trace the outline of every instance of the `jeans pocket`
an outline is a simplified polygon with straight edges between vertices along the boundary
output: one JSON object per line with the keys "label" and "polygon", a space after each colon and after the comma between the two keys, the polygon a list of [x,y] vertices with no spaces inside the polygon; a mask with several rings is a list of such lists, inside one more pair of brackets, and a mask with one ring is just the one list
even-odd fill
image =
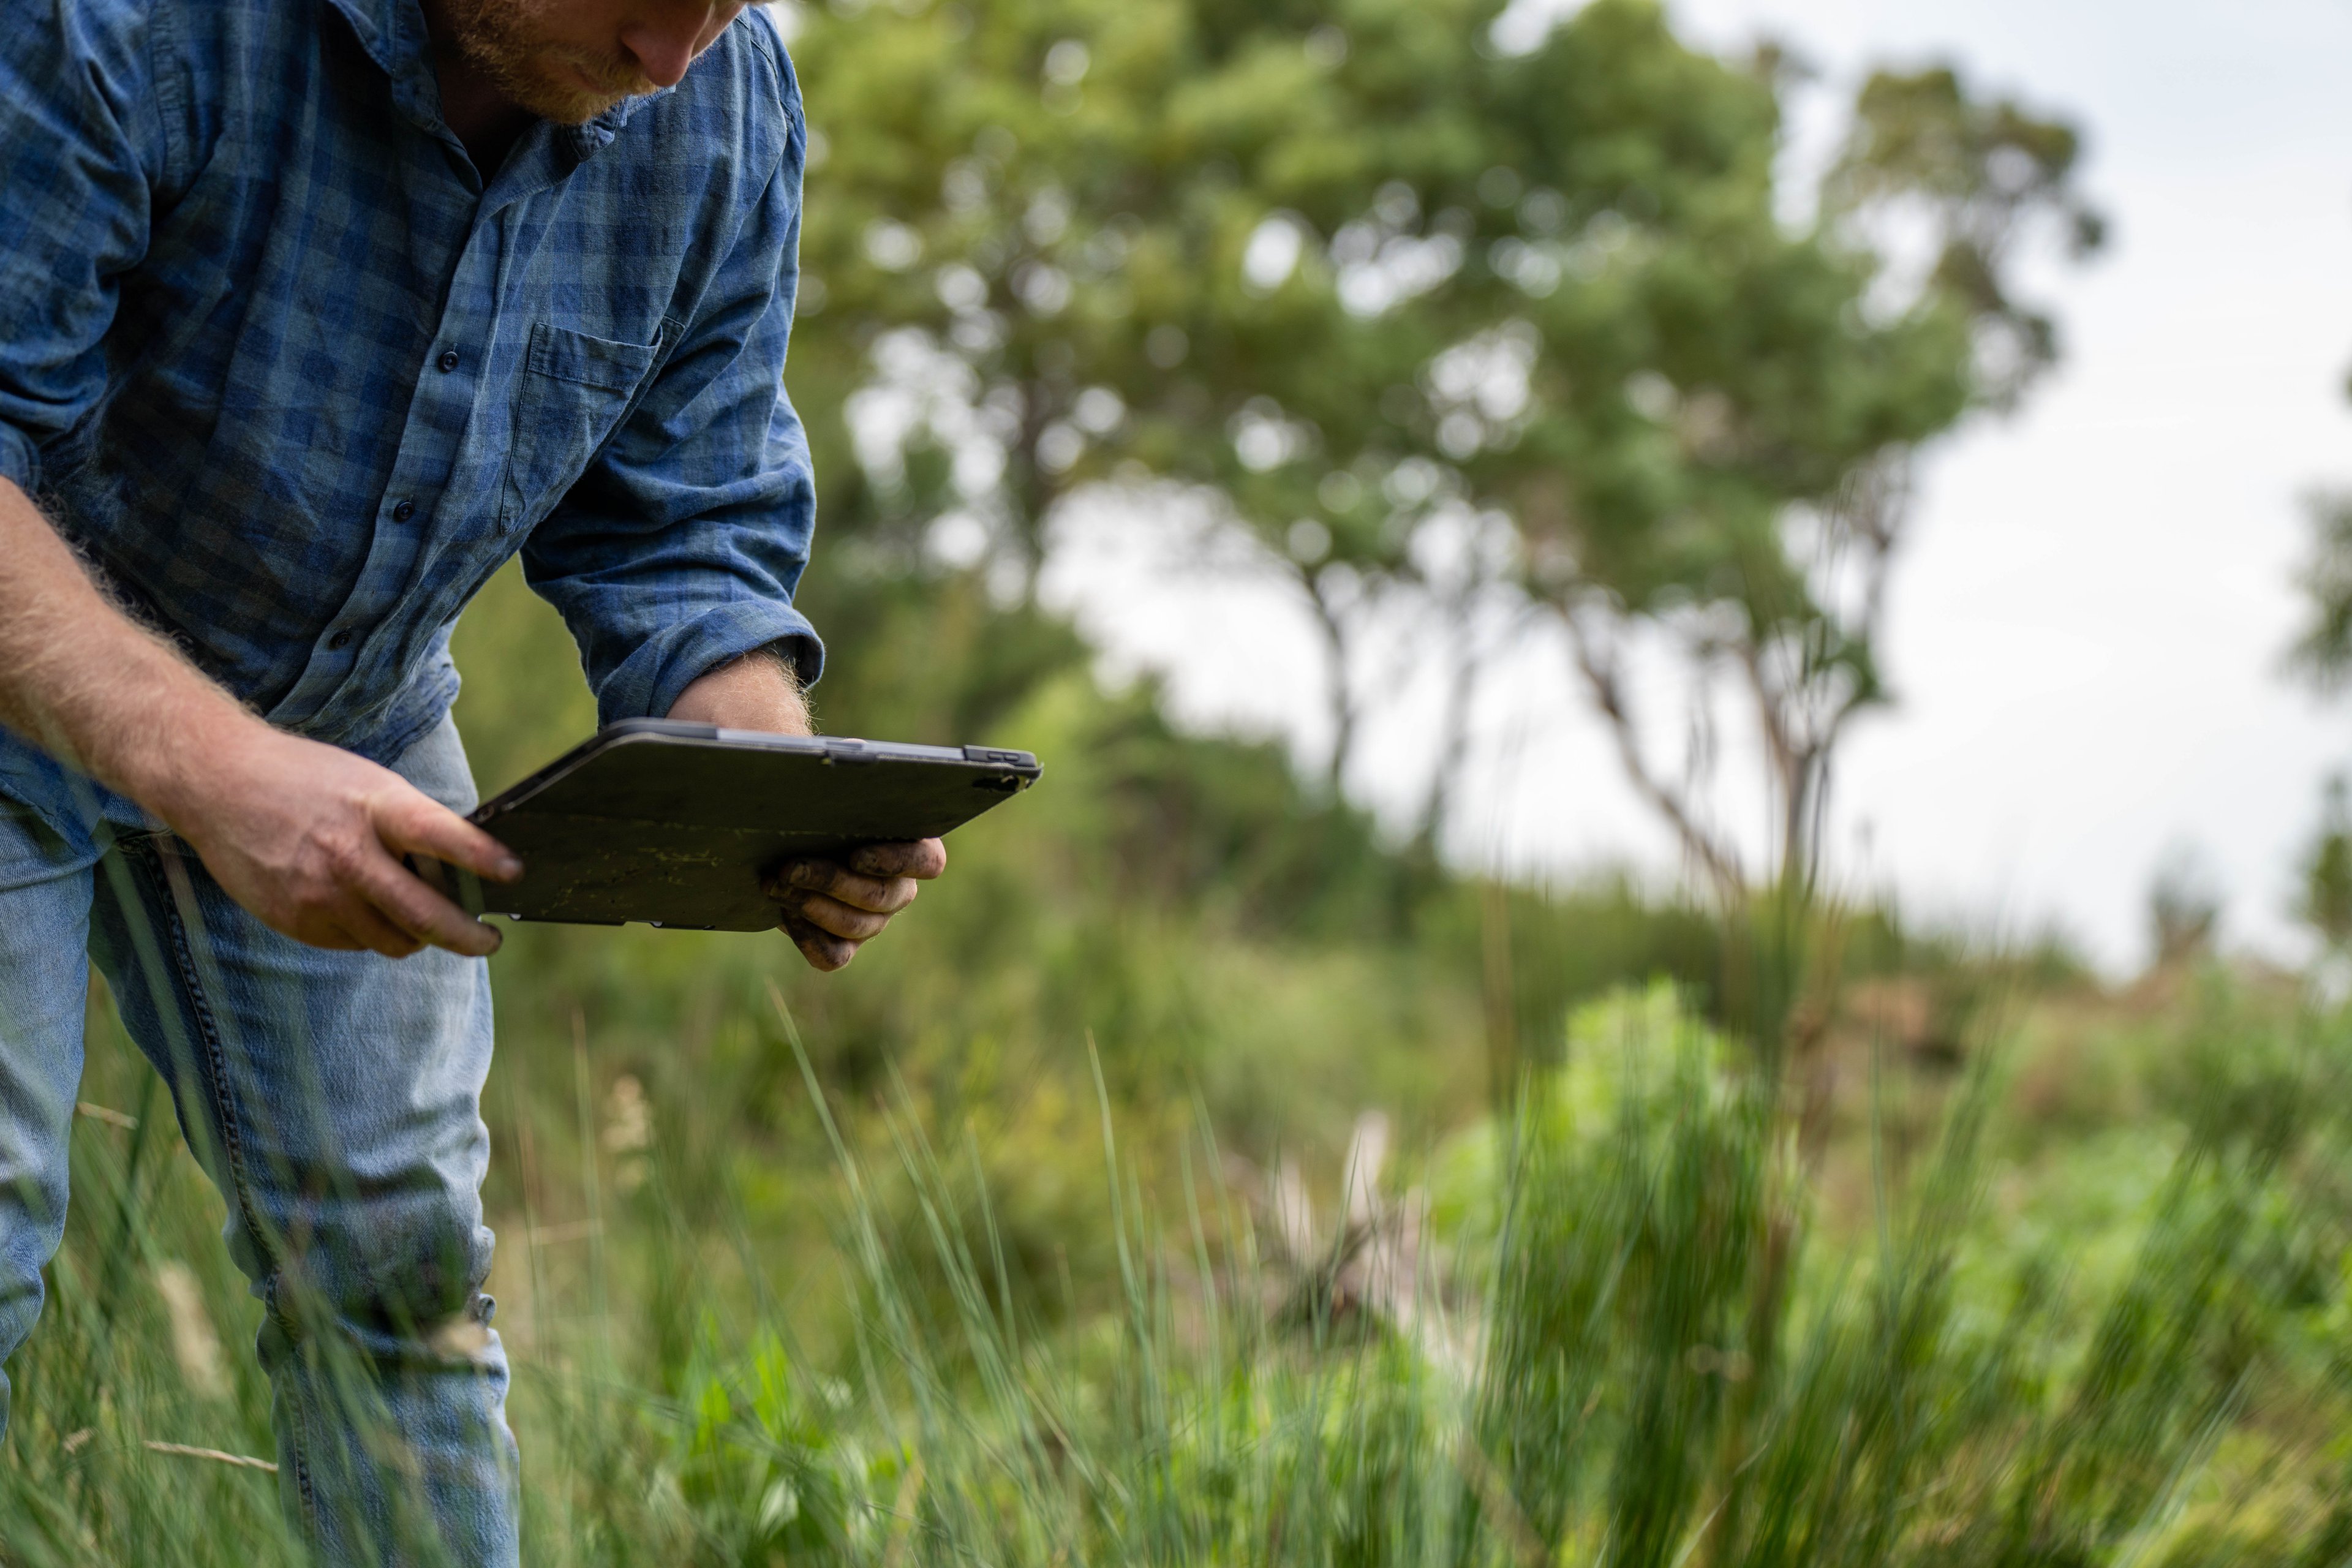
{"label": "jeans pocket", "polygon": [[95,864],[102,851],[87,829],[69,837],[43,812],[0,794],[0,894],[73,876]]}
{"label": "jeans pocket", "polygon": [[669,330],[667,322],[650,345],[622,342],[542,322],[533,325],[517,400],[501,512],[501,526],[509,530],[530,527],[547,514],[583,473],[627,411],[662,349]]}
{"label": "jeans pocket", "polygon": [[445,715],[438,724],[389,763],[393,771],[436,802],[462,816],[471,812],[480,801],[458,727],[452,715]]}

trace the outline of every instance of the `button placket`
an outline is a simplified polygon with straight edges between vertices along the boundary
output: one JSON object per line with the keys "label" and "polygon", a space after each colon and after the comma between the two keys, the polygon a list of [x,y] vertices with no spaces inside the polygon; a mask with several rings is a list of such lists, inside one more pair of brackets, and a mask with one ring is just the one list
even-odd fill
{"label": "button placket", "polygon": [[[421,383],[394,467],[392,480],[377,515],[390,524],[407,525],[417,521],[425,504],[414,494],[399,494],[404,486],[435,483],[431,476],[415,471],[430,402],[470,402],[478,391],[475,376],[460,377],[446,387]],[[401,603],[364,590],[365,584],[382,583],[393,559],[404,554],[412,561],[427,544],[414,529],[380,529],[362,572],[362,590],[347,602],[342,612],[345,616],[379,617],[386,612],[398,616]],[[320,646],[321,656],[347,655],[373,632],[371,627],[344,625],[331,630]],[[453,373],[465,363],[458,350],[447,347],[427,358],[426,364],[444,373]],[[315,668],[312,674],[331,687],[352,678],[339,660]],[[457,319],[464,313],[454,308],[443,322],[445,329],[461,329],[470,323]],[[478,224],[466,248],[478,255],[481,234]],[[460,258],[460,275],[475,256]]]}
{"label": "button placket", "polygon": [[447,427],[467,423],[469,408],[483,393],[487,361],[478,367],[461,344],[494,342],[499,260],[503,240],[502,226],[487,221],[478,190],[468,195],[462,217],[457,215],[457,259],[447,280],[444,314],[418,362],[415,394],[370,530],[373,536],[352,591],[312,646],[312,658],[293,687],[271,710],[272,721],[305,724],[331,710],[341,693],[368,668],[405,662],[431,630],[435,587],[420,578],[441,548],[422,524],[451,481],[454,453]]}

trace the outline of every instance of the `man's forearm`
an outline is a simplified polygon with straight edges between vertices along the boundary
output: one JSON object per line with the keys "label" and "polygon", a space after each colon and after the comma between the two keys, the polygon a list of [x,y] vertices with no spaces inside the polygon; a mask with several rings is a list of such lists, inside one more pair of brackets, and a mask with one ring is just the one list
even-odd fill
{"label": "man's forearm", "polygon": [[106,599],[79,560],[19,487],[0,478],[0,723],[169,820],[185,786],[187,760],[206,751],[206,735],[225,739],[259,721],[162,638],[138,626]]}
{"label": "man's forearm", "polygon": [[787,659],[764,648],[712,669],[688,685],[666,717],[716,725],[722,728],[799,735],[814,732],[806,700]]}

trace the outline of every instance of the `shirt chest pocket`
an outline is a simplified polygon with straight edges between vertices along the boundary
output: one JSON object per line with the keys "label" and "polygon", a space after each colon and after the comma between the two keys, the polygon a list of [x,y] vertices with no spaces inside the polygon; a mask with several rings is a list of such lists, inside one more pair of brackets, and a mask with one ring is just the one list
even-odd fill
{"label": "shirt chest pocket", "polygon": [[640,345],[609,340],[541,322],[532,327],[517,397],[500,518],[504,528],[528,527],[543,519],[580,478],[633,405],[670,332],[666,321],[651,344]]}

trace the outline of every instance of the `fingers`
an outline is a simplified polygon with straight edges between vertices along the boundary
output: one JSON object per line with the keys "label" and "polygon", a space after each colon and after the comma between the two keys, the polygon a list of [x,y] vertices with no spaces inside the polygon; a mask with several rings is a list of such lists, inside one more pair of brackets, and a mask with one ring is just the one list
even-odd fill
{"label": "fingers", "polygon": [[892,917],[912,903],[919,891],[919,881],[938,877],[945,869],[946,853],[940,839],[863,846],[840,861],[816,858],[786,863],[769,880],[766,890],[780,903],[780,924],[814,969],[830,973],[849,963],[861,943],[882,932]]}
{"label": "fingers", "polygon": [[866,845],[851,852],[845,860],[850,870],[877,879],[904,878],[931,879],[942,875],[948,859],[942,840],[932,838],[914,841]]}
{"label": "fingers", "polygon": [[842,939],[822,931],[796,912],[787,911],[782,919],[781,927],[794,942],[811,966],[823,973],[832,973],[846,965],[856,955],[857,942]]}
{"label": "fingers", "polygon": [[876,878],[859,875],[830,860],[807,860],[790,863],[780,870],[776,886],[822,894],[852,908],[887,916],[899,912],[913,901],[920,889],[911,877]]}
{"label": "fingers", "polygon": [[800,917],[821,931],[854,942],[863,942],[879,934],[892,917],[857,909],[824,894],[809,893],[803,896],[796,911]]}
{"label": "fingers", "polygon": [[845,940],[854,946],[879,934],[888,924],[892,914],[858,907],[839,898],[797,887],[781,878],[769,883],[767,891],[778,902],[781,926],[791,931],[793,921],[816,932]]}
{"label": "fingers", "polygon": [[520,860],[486,832],[420,792],[407,789],[378,804],[373,814],[379,837],[395,854],[424,853],[498,881],[512,881],[523,869]]}
{"label": "fingers", "polygon": [[[265,918],[265,922],[292,939],[326,951],[373,951],[367,942],[352,934],[349,929],[341,921],[323,917],[312,924],[290,928]],[[386,954],[386,956],[405,956],[399,954]]]}
{"label": "fingers", "polygon": [[305,938],[319,945],[373,952],[388,958],[404,959],[418,952],[424,944],[418,939],[357,896],[352,896],[334,910],[326,921],[330,934],[341,940],[317,943],[315,936]]}
{"label": "fingers", "polygon": [[[350,885],[373,915],[409,940],[411,952],[422,942],[471,957],[485,957],[497,951],[502,942],[501,934],[436,893],[380,847],[373,855],[364,855],[350,877]],[[386,950],[371,941],[366,945],[381,952]]]}
{"label": "fingers", "polygon": [[[501,934],[438,894],[399,862],[404,854],[422,853],[497,880],[511,880],[521,873],[520,860],[489,835],[420,792],[406,788],[379,805],[373,815],[382,847],[376,854],[364,855],[353,879],[354,889],[373,907],[372,913],[410,941],[409,952],[425,943],[469,957],[487,957],[501,946]],[[371,941],[364,945],[381,952],[388,950]]]}

